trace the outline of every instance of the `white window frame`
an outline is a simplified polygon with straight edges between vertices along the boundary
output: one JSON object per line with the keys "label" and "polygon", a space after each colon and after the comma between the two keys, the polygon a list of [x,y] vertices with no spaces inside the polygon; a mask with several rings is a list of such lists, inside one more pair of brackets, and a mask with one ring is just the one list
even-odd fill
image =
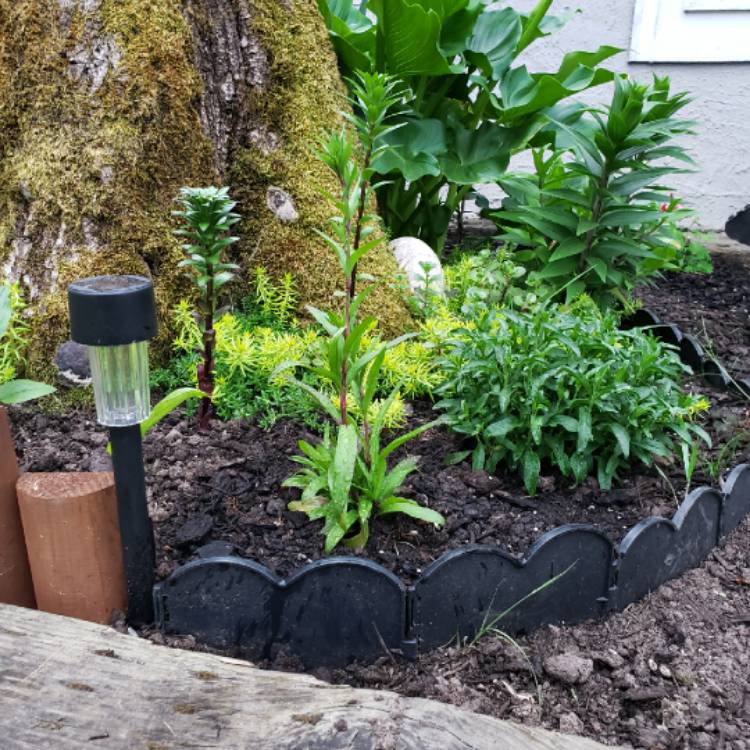
{"label": "white window frame", "polygon": [[750,0],[636,0],[634,14],[630,53],[630,62],[717,63],[731,63],[750,62]]}

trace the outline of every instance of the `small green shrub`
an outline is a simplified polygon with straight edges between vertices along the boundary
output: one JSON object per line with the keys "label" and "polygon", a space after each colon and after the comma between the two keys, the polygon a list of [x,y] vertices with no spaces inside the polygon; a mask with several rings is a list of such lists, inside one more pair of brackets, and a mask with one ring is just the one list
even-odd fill
{"label": "small green shrub", "polygon": [[534,153],[535,173],[531,175],[514,175],[498,181],[508,195],[501,210],[484,212],[503,230],[499,236],[515,254],[516,261],[529,269],[528,279],[565,292],[567,302],[586,292],[602,307],[625,302],[627,294],[638,283],[675,265],[690,243],[677,224],[694,214],[680,206],[664,183],[671,176],[681,171],[674,162],[693,163],[676,139],[690,132],[691,124],[677,115],[690,102],[686,93],[670,94],[669,78],[656,78],[651,86],[640,85],[618,75],[610,106],[571,125],[552,120],[557,132],[557,149],[549,153],[539,149]]}
{"label": "small green shrub", "polygon": [[228,188],[199,188],[183,187],[176,199],[182,209],[171,213],[182,221],[182,225],[173,232],[185,242],[182,247],[187,257],[178,264],[188,269],[199,291],[198,310],[201,322],[200,340],[202,356],[196,367],[198,387],[206,394],[199,407],[199,426],[204,429],[208,427],[212,410],[212,397],[214,386],[214,327],[220,289],[233,279],[240,267],[224,260],[225,251],[240,238],[227,234],[241,217],[232,211],[237,204],[229,197]]}
{"label": "small green shrub", "polygon": [[486,248],[472,254],[464,253],[444,268],[449,308],[458,314],[467,308],[478,304],[490,307],[501,307],[506,305],[521,308],[533,305],[537,302],[538,297],[533,284],[523,287],[526,268],[518,263],[510,252],[504,248],[492,250]]}
{"label": "small green shrub", "polygon": [[601,314],[593,303],[585,297],[571,307],[543,304],[525,312],[509,310],[480,312],[473,318],[473,326],[456,331],[441,362],[448,379],[438,390],[444,397],[436,406],[445,412],[447,424],[456,432],[476,439],[476,446],[471,453],[474,467],[492,472],[501,464],[521,472],[528,493],[535,494],[543,464],[550,464],[577,484],[594,471],[602,488],[608,489],[616,475],[635,460],[650,466],[656,456],[671,457],[678,443],[690,444],[695,437],[709,442],[708,436],[692,419],[709,405],[704,399],[681,392],[680,382],[687,369],[672,350],[639,330],[621,332],[615,314]]}

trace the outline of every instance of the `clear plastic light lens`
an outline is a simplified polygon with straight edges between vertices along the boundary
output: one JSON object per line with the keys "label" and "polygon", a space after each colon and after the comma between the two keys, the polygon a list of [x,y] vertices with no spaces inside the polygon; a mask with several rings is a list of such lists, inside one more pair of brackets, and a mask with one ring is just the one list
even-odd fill
{"label": "clear plastic light lens", "polygon": [[149,368],[148,359],[148,341],[143,341],[124,345],[112,346],[88,346],[98,421],[101,425],[112,427],[120,427],[138,424],[146,419],[150,412]]}

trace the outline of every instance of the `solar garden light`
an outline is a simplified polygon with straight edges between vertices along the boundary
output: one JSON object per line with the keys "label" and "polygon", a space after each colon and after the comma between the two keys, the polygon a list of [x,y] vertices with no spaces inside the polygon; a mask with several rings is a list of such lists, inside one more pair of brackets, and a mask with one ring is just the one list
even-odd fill
{"label": "solar garden light", "polygon": [[71,283],[67,289],[72,340],[88,347],[98,422],[109,428],[128,601],[128,619],[144,624],[153,620],[154,542],[152,525],[148,513],[140,425],[150,414],[148,341],[156,335],[157,325],[153,285],[147,278],[131,275],[114,275],[88,278]]}

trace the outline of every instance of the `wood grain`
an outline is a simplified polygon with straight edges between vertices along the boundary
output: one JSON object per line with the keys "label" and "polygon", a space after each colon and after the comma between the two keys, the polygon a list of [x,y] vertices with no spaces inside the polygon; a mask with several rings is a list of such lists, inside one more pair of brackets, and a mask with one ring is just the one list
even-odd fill
{"label": "wood grain", "polygon": [[237,750],[598,750],[604,746],[582,738],[564,736],[508,723],[428,700],[400,697],[393,693],[328,685],[308,676],[259,670],[246,662],[207,654],[170,649],[90,623],[0,604],[0,734],[3,750],[65,750],[84,747],[112,750],[175,750],[179,748],[221,748]]}
{"label": "wood grain", "polygon": [[113,610],[125,610],[127,605],[125,580],[113,475],[108,472],[95,473],[26,473],[17,482],[17,493],[38,607],[44,611],[104,623],[110,622]]}

